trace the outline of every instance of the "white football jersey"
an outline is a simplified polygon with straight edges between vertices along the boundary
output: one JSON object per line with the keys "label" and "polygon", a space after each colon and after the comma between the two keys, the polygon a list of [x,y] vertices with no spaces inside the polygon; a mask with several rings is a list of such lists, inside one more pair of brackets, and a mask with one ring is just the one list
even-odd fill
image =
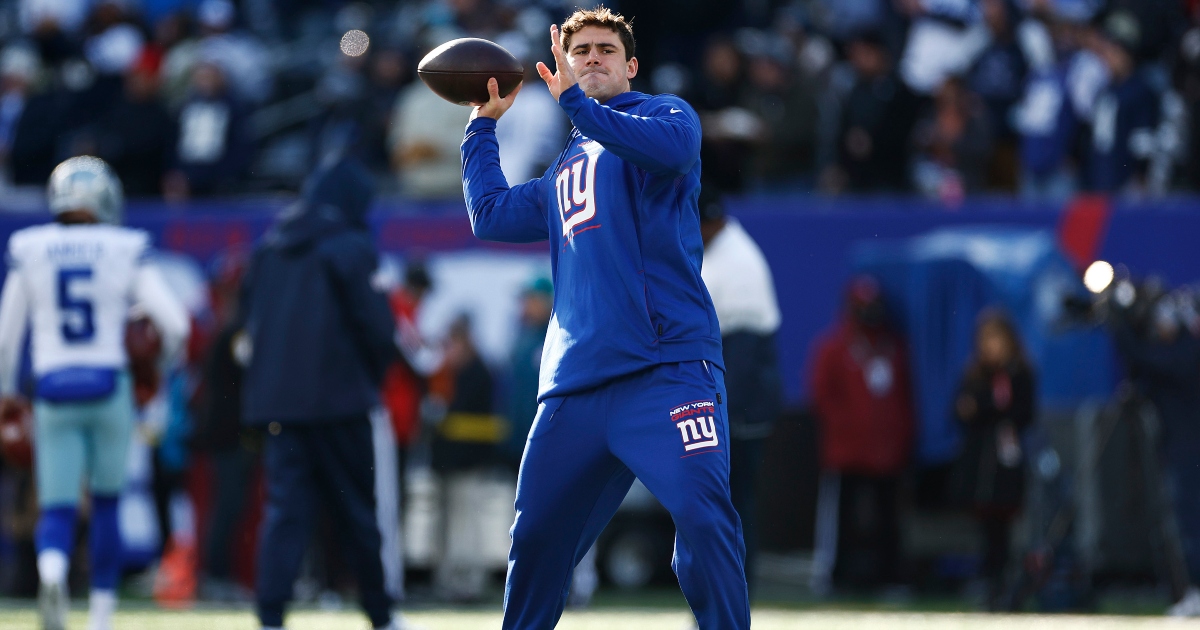
{"label": "white football jersey", "polygon": [[770,268],[759,246],[735,218],[730,217],[724,227],[704,248],[701,274],[714,305],[722,336],[744,331],[765,336],[776,332],[780,326],[781,316]]}
{"label": "white football jersey", "polygon": [[58,369],[73,367],[124,368],[128,362],[124,346],[124,332],[131,305],[136,302],[143,306],[161,333],[165,351],[174,350],[188,333],[189,322],[187,313],[171,293],[157,270],[145,262],[150,249],[150,235],[140,230],[102,224],[65,225],[54,223],[25,228],[11,235],[8,250],[9,272],[0,301],[0,394],[11,394],[15,388],[21,341],[26,322],[31,323],[31,347],[34,375],[41,376]]}

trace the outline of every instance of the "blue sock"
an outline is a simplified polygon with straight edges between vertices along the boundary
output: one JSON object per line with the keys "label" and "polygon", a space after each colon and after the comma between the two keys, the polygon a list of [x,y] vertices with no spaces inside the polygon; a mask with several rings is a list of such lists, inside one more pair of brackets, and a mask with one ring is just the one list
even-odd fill
{"label": "blue sock", "polygon": [[43,507],[37,526],[35,537],[36,548],[39,554],[48,549],[60,550],[69,558],[73,548],[76,511],[75,506]]}
{"label": "blue sock", "polygon": [[119,578],[122,546],[118,523],[118,498],[114,496],[93,496],[93,506],[90,530],[90,543],[92,578],[92,588],[96,590],[114,590]]}

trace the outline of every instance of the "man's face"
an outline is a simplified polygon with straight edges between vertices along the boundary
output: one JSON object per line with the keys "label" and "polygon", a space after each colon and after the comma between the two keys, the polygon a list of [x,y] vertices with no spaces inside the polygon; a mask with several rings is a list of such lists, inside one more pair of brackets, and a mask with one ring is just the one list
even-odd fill
{"label": "man's face", "polygon": [[636,57],[627,61],[624,47],[617,33],[608,29],[596,26],[586,26],[572,36],[568,44],[567,55],[580,87],[588,97],[603,102],[616,95],[630,90],[630,79],[636,76],[638,65]]}

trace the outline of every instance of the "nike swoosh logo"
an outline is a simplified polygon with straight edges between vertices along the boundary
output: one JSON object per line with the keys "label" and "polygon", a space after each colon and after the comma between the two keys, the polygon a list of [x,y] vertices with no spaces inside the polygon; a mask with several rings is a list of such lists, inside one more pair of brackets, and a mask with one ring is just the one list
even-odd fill
{"label": "nike swoosh logo", "polygon": [[682,110],[674,108],[671,108],[669,113],[673,114],[682,112]]}

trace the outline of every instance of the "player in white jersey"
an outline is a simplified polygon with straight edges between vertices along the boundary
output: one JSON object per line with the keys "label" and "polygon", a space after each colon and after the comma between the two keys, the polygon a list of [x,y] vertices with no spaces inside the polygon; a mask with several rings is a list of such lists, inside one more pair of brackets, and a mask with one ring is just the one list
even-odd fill
{"label": "player in white jersey", "polygon": [[91,490],[90,557],[92,588],[90,599],[89,629],[111,629],[119,567],[120,538],[117,523],[117,497],[123,486],[127,451],[133,430],[134,408],[123,335],[131,305],[138,304],[150,317],[162,336],[164,356],[178,351],[189,331],[189,316],[156,269],[145,261],[151,243],[146,232],[120,227],[122,199],[120,183],[102,159],[78,156],[61,163],[49,177],[48,202],[57,221],[14,232],[8,243],[8,272],[0,299],[0,405],[17,405],[17,374],[25,328],[30,327],[34,384],[35,452],[37,489],[41,512],[36,534],[42,622],[46,630],[64,629],[67,602],[66,580],[82,483],[86,479]]}

